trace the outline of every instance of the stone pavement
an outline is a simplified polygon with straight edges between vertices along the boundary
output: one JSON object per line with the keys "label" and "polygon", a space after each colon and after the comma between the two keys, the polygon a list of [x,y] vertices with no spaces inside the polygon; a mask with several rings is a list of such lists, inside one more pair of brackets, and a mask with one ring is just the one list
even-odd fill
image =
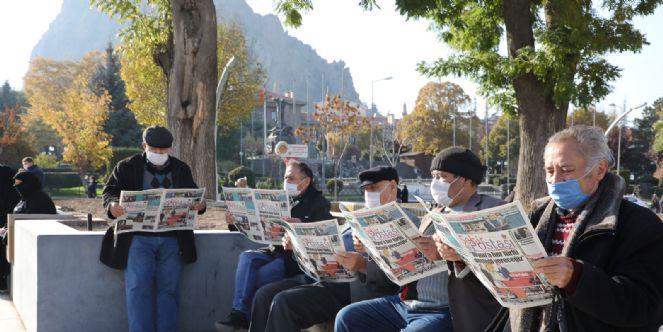
{"label": "stone pavement", "polygon": [[9,298],[9,295],[5,293],[6,294],[0,294],[0,331],[7,332],[22,332],[26,331],[22,323],[18,314],[15,310],[12,303]]}

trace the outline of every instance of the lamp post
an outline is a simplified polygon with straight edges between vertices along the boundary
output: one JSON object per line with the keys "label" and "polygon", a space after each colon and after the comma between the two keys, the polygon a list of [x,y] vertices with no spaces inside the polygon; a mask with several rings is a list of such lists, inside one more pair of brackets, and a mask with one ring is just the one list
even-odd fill
{"label": "lamp post", "polygon": [[[634,110],[639,109],[646,106],[648,103],[644,103],[638,106],[632,108],[626,111],[626,104],[624,101],[623,109],[623,113],[616,118],[610,125],[606,131],[605,130],[604,136],[607,137],[609,133],[616,124],[619,130],[618,139],[617,163],[617,174],[621,173],[620,172],[621,145],[621,125],[618,123],[624,118],[631,112]],[[615,107],[617,106],[613,103],[609,106]]]}
{"label": "lamp post", "polygon": [[[373,80],[371,83],[371,116],[373,120],[375,117],[374,94],[374,84],[377,82],[383,81],[390,80],[394,77],[390,76],[384,78]],[[371,121],[370,130],[369,156],[369,168],[372,168],[373,164],[373,121]]]}

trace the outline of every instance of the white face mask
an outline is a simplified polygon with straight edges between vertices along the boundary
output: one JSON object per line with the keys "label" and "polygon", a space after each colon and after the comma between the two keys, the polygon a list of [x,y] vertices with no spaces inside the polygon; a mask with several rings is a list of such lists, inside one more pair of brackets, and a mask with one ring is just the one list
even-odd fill
{"label": "white face mask", "polygon": [[381,196],[383,192],[388,188],[386,187],[381,190],[381,191],[377,192],[373,192],[365,191],[364,193],[365,203],[365,207],[368,208],[374,208],[379,206],[382,205],[381,200]]}
{"label": "white face mask", "polygon": [[453,198],[449,196],[449,190],[451,185],[457,181],[461,177],[459,177],[450,183],[437,179],[433,179],[430,186],[430,190],[433,197],[436,203],[445,207],[452,203],[453,199],[459,195],[462,191],[462,188]]}
{"label": "white face mask", "polygon": [[149,162],[156,166],[160,166],[164,165],[167,161],[169,157],[167,153],[163,154],[155,153],[150,151],[146,151],[146,157]]}
{"label": "white face mask", "polygon": [[285,181],[284,182],[284,187],[283,189],[287,192],[290,197],[294,197],[298,196],[302,193],[301,192],[298,188],[299,184],[304,181],[303,180],[296,184]]}

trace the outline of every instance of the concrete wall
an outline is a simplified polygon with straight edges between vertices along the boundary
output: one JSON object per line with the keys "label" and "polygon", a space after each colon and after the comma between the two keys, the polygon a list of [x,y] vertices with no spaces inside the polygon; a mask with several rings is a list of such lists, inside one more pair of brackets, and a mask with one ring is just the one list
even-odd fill
{"label": "concrete wall", "polygon": [[[98,259],[103,232],[81,232],[52,220],[17,220],[15,224],[14,243],[14,259],[12,275],[12,299],[28,331],[65,331],[69,332],[84,331],[127,331],[123,275],[122,271],[113,270],[101,264]],[[241,234],[222,231],[196,231],[198,262],[183,267],[180,304],[180,331],[214,331],[214,321],[225,316],[230,310],[234,285],[234,274],[239,252],[260,246],[247,240]]]}

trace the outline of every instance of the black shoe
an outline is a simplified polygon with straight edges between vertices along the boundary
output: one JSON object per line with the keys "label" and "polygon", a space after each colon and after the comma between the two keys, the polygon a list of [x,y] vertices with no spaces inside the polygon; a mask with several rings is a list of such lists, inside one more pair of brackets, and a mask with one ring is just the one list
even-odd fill
{"label": "black shoe", "polygon": [[[247,319],[245,314],[237,310],[233,309],[230,313],[225,320],[216,321],[215,326],[218,331],[229,331],[229,328],[248,329],[249,325],[249,321]],[[230,329],[231,331],[235,329]]]}

